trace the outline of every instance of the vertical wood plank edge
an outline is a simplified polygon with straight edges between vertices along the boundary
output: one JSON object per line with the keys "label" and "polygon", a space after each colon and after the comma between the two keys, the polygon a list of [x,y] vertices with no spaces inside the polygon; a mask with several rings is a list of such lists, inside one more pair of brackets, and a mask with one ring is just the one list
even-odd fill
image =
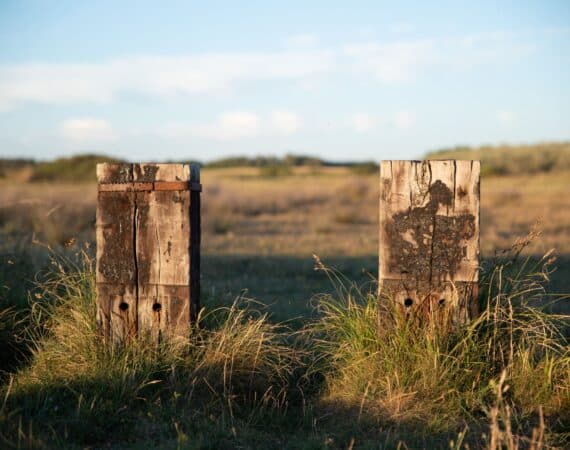
{"label": "vertical wood plank edge", "polygon": [[[201,199],[200,192],[192,189],[190,192],[190,289],[190,319],[192,323],[196,323],[199,315],[201,303],[200,301],[201,291],[200,277],[201,271],[200,259],[201,259],[200,249],[201,243]],[[190,164],[190,182],[200,183],[200,166],[196,164]]]}

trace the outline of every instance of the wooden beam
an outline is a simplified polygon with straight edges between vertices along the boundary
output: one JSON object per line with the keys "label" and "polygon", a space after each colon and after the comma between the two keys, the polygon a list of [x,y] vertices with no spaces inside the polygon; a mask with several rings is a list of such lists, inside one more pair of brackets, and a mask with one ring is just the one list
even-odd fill
{"label": "wooden beam", "polygon": [[199,183],[199,168],[183,164],[100,164],[97,169],[99,185],[97,218],[97,267],[98,319],[103,334],[114,341],[122,341],[137,334],[149,334],[156,341],[167,335],[187,335],[191,319],[195,319],[199,308],[199,238],[199,191],[190,189],[192,184]]}
{"label": "wooden beam", "polygon": [[477,312],[479,253],[479,181],[480,165],[478,161],[382,161],[380,167],[380,247],[379,278],[381,294],[394,301],[404,314],[425,319],[445,320],[453,324],[468,322]]}

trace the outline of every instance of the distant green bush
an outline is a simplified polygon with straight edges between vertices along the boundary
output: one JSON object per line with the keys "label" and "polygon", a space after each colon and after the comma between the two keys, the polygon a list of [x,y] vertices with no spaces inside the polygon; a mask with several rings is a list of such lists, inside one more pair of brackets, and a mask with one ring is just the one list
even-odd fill
{"label": "distant green bush", "polygon": [[35,164],[34,160],[29,159],[13,158],[9,158],[1,159],[0,157],[0,179],[7,176],[8,171],[21,169],[27,166],[30,166]]}
{"label": "distant green bush", "polygon": [[26,166],[32,165],[35,163],[33,159],[10,158],[0,159],[0,171],[4,171],[12,169],[17,169],[22,168]]}
{"label": "distant green bush", "polygon": [[105,162],[112,163],[124,162],[118,159],[97,155],[88,154],[86,155],[80,155],[68,158],[61,158],[48,162],[37,163],[29,180],[33,182],[54,181],[79,182],[92,182],[96,180],[96,164]]}
{"label": "distant green bush", "polygon": [[481,176],[494,176],[518,174],[531,174],[570,170],[570,142],[560,142],[558,143],[543,143],[532,145],[525,145],[513,146],[509,145],[493,146],[485,146],[477,148],[462,146],[430,152],[425,159],[436,159],[481,160]]}
{"label": "distant green bush", "polygon": [[304,166],[317,167],[321,166],[325,164],[323,160],[315,157],[303,155],[297,155],[287,154],[283,159],[283,164],[291,166]]}
{"label": "distant green bush", "polygon": [[315,157],[303,155],[293,155],[289,154],[282,158],[270,156],[260,156],[252,157],[240,156],[223,158],[204,164],[204,167],[211,168],[249,167],[264,167],[287,166],[310,166],[314,167],[327,164],[320,159]]}
{"label": "distant green bush", "polygon": [[353,173],[359,175],[370,175],[379,173],[379,168],[378,164],[372,161],[367,161],[369,162],[357,163],[349,166],[349,170]]}
{"label": "distant green bush", "polygon": [[223,158],[204,164],[204,167],[211,168],[224,168],[237,167],[250,166],[254,165],[253,163],[253,159],[245,157],[233,157]]}
{"label": "distant green bush", "polygon": [[259,171],[260,176],[272,178],[273,177],[288,176],[293,174],[290,167],[286,165],[275,165],[265,166],[260,168]]}

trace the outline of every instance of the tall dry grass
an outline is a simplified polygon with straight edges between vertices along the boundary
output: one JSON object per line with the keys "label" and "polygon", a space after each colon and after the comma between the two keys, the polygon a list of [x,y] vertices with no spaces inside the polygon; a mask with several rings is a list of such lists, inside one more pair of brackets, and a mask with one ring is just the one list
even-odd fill
{"label": "tall dry grass", "polygon": [[104,346],[99,338],[95,320],[95,294],[92,264],[90,259],[54,258],[52,277],[43,282],[32,299],[26,334],[31,356],[1,387],[0,442],[3,447],[57,448],[74,447],[268,448],[314,448],[376,447],[381,439],[383,447],[462,448],[542,448],[567,445],[570,407],[570,353],[564,329],[570,317],[550,314],[544,310],[552,300],[545,287],[553,260],[549,253],[536,265],[519,255],[525,243],[521,241],[511,254],[504,255],[484,269],[482,285],[482,314],[470,324],[447,333],[398,315],[388,299],[378,299],[374,285],[358,287],[318,261],[318,268],[329,275],[337,287],[337,294],[316,298],[319,316],[298,333],[271,322],[253,303],[240,299],[228,307],[207,309],[200,317],[200,327],[189,328],[188,339],[175,339],[152,345],[143,336],[126,346]]}
{"label": "tall dry grass", "polygon": [[238,299],[229,307],[216,308],[206,312],[200,318],[200,325],[189,329],[189,338],[165,340],[157,346],[143,336],[126,346],[103,345],[96,326],[94,272],[87,254],[79,266],[72,258],[53,258],[54,275],[42,283],[41,288],[32,300],[30,311],[31,322],[26,332],[30,353],[28,363],[16,373],[2,389],[3,402],[0,409],[0,443],[10,446],[50,447],[68,439],[85,444],[104,443],[109,432],[117,433],[121,439],[133,439],[133,433],[141,432],[141,425],[135,425],[142,416],[143,424],[153,420],[145,415],[154,413],[178,415],[179,409],[206,422],[213,418],[231,429],[239,423],[251,424],[265,416],[286,411],[291,376],[300,363],[301,353],[287,344],[288,336],[282,327],[268,322],[267,315],[254,310],[246,300]]}
{"label": "tall dry grass", "polygon": [[[317,301],[321,316],[309,329],[319,356],[320,372],[327,374],[322,404],[336,414],[349,414],[358,422],[380,427],[396,427],[433,433],[447,433],[471,427],[477,429],[488,423],[490,428],[484,440],[490,448],[515,448],[522,442],[530,442],[533,427],[543,415],[550,427],[548,437],[551,444],[568,443],[568,433],[570,405],[570,351],[565,330],[569,323],[570,316],[549,314],[548,307],[554,301],[566,301],[568,297],[551,298],[545,288],[553,259],[551,254],[545,255],[538,263],[532,264],[528,258],[520,258],[520,249],[514,248],[510,255],[505,255],[487,268],[482,281],[482,314],[469,324],[447,333],[401,316],[390,300],[352,286],[332,269],[317,261],[317,267],[326,272],[339,287],[337,295],[320,297]],[[500,423],[505,430],[498,432]],[[543,429],[540,442],[545,440]]]}

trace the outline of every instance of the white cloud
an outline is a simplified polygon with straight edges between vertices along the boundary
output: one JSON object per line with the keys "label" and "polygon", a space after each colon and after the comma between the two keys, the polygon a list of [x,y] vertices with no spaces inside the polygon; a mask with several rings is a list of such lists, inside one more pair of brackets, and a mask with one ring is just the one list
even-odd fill
{"label": "white cloud", "polygon": [[234,92],[244,86],[255,86],[260,82],[289,82],[293,87],[304,90],[321,86],[323,82],[321,75],[326,74],[328,79],[355,71],[383,83],[395,83],[410,82],[421,77],[428,69],[447,70],[469,70],[476,66],[486,66],[493,63],[502,64],[524,57],[533,49],[532,45],[524,42],[516,33],[501,31],[443,38],[415,40],[374,41],[327,48],[319,47],[317,39],[312,33],[292,36],[288,41],[290,49],[281,51],[208,53],[173,56],[133,56],[96,63],[35,63],[5,64],[0,66],[0,111],[7,111],[29,102],[59,105],[115,102],[124,92],[161,98],[175,98],[181,95],[220,95]]}
{"label": "white cloud", "polygon": [[372,43],[343,46],[344,53],[352,59],[356,67],[361,71],[371,73],[377,80],[387,83],[394,83],[410,81],[416,78],[421,72],[424,67],[435,63],[437,59],[434,42],[429,40],[423,41],[401,42],[384,44]]}
{"label": "white cloud", "polygon": [[196,137],[219,141],[233,141],[267,135],[289,135],[295,133],[301,125],[301,119],[293,112],[281,110],[275,110],[267,117],[261,117],[255,113],[247,111],[231,111],[220,114],[212,123],[172,123],[158,129],[157,133],[162,136],[171,138],[184,137]]}
{"label": "white cloud", "polygon": [[455,69],[468,70],[478,66],[485,66],[489,64],[504,64],[521,59],[526,57],[534,51],[536,46],[535,43],[523,42],[516,33],[509,31],[495,31],[470,34],[452,38],[442,39],[440,45],[440,52],[445,56],[443,59],[445,66]]}
{"label": "white cloud", "polygon": [[500,122],[505,123],[509,123],[513,121],[515,117],[514,118],[514,114],[510,111],[506,110],[501,110],[496,113],[496,117]]}
{"label": "white cloud", "polygon": [[399,34],[408,33],[412,32],[414,30],[414,26],[412,24],[405,22],[400,22],[392,24],[389,28],[391,32]]}
{"label": "white cloud", "polygon": [[288,37],[284,42],[289,47],[315,47],[318,43],[318,39],[316,35],[311,33],[304,33],[298,34]]}
{"label": "white cloud", "polygon": [[326,50],[296,50],[275,52],[212,53],[208,54],[173,57],[131,57],[99,63],[73,64],[68,63],[20,64],[0,67],[0,109],[6,110],[24,102],[38,102],[58,105],[80,103],[109,103],[118,98],[121,93],[128,92],[165,97],[183,94],[223,93],[243,83],[271,80],[285,80],[302,81],[316,74],[332,70],[334,59],[332,53]]}
{"label": "white cloud", "polygon": [[543,29],[543,33],[547,36],[551,37],[555,37],[564,36],[570,34],[570,27],[566,26],[550,26],[552,27],[547,27]]}
{"label": "white cloud", "polygon": [[388,42],[369,42],[342,46],[342,54],[348,59],[345,63],[338,66],[355,68],[365,75],[370,75],[383,83],[401,83],[414,81],[422,76],[428,69],[441,70],[471,70],[477,67],[485,67],[490,64],[506,64],[527,57],[536,48],[533,43],[524,42],[520,36],[513,32],[497,31],[441,38],[414,40],[403,40]]}
{"label": "white cloud", "polygon": [[243,137],[249,137],[257,135],[259,132],[259,120],[256,114],[249,112],[241,112],[231,112],[222,114],[219,118],[218,122],[214,128],[213,131],[220,134],[221,138],[226,139],[233,139]]}
{"label": "white cloud", "polygon": [[394,125],[399,129],[405,130],[411,128],[415,123],[415,116],[412,112],[408,111],[398,111],[394,116]]}
{"label": "white cloud", "polygon": [[300,125],[300,119],[295,113],[288,111],[277,110],[272,112],[271,117],[271,126],[272,130],[278,133],[287,135],[292,134],[297,131]]}
{"label": "white cloud", "polygon": [[253,137],[258,135],[260,131],[259,117],[254,113],[246,111],[234,111],[221,113],[213,123],[192,124],[178,123],[172,123],[159,130],[159,134],[169,137],[180,137],[191,136],[220,141],[230,141]]}
{"label": "white cloud", "polygon": [[359,133],[364,133],[370,131],[374,126],[374,120],[369,114],[363,113],[358,113],[353,116],[351,121],[354,130]]}
{"label": "white cloud", "polygon": [[110,123],[104,119],[92,118],[77,118],[65,120],[61,125],[60,130],[61,136],[68,140],[82,142],[111,141],[117,138],[117,137]]}

